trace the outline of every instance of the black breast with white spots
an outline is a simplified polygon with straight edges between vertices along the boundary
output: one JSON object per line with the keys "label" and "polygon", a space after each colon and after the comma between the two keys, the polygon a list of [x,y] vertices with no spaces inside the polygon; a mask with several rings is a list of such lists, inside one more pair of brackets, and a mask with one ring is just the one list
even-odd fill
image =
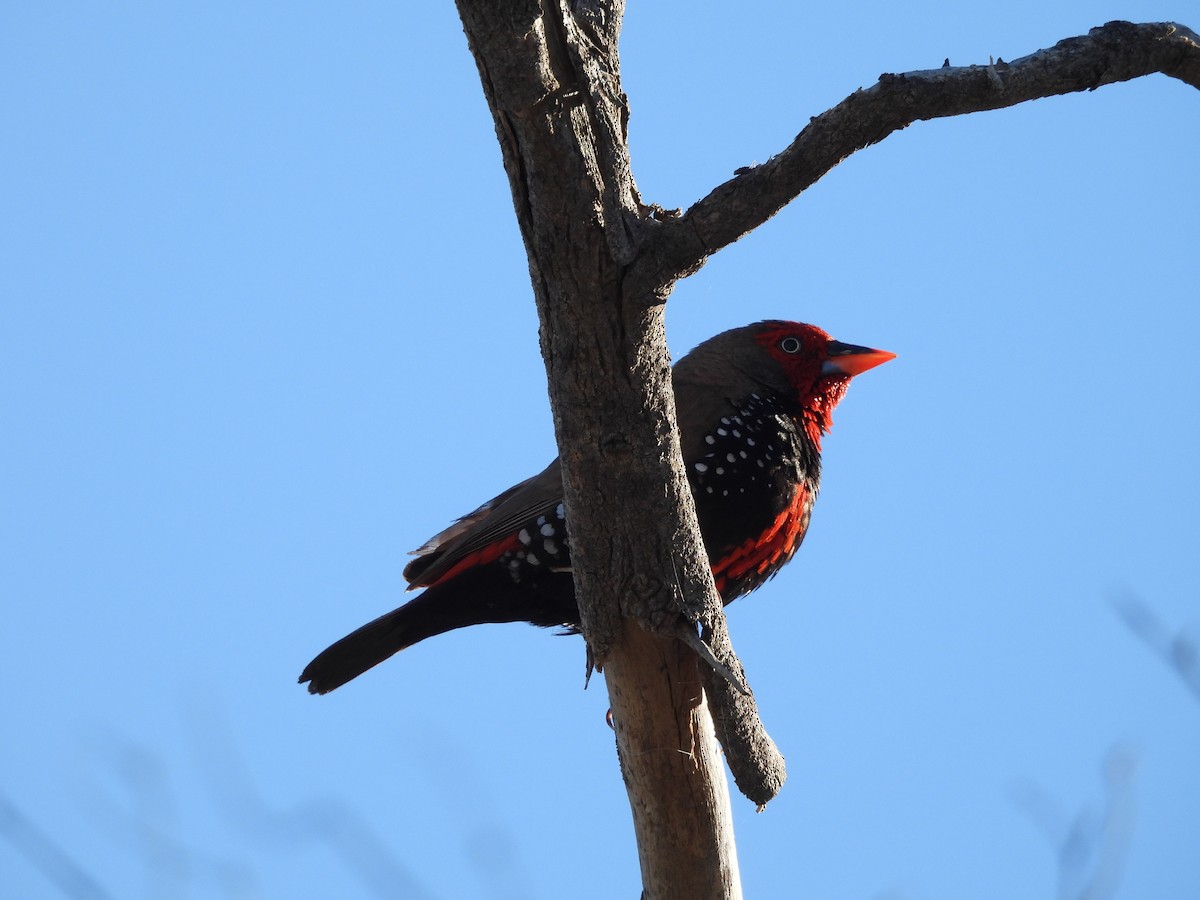
{"label": "black breast with white spots", "polygon": [[797,425],[779,402],[753,393],[728,414],[709,424],[698,446],[693,443],[685,463],[707,549],[714,563],[723,551],[742,544],[765,531],[790,504],[797,484],[807,482],[814,495],[819,477],[819,453],[801,433]]}
{"label": "black breast with white spots", "polygon": [[506,551],[496,561],[507,570],[514,582],[538,582],[546,574],[570,571],[571,566],[563,503],[559,502],[538,516],[530,519],[517,531],[516,549]]}

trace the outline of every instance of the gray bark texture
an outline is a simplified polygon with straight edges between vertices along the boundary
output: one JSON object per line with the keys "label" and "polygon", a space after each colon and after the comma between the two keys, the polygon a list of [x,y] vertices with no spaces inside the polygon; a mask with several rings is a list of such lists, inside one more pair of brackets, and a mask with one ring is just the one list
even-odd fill
{"label": "gray bark texture", "polygon": [[[590,663],[604,671],[639,848],[645,898],[724,898],[741,896],[729,803],[716,737],[740,790],[760,809],[780,790],[786,776],[782,757],[765,731],[732,646],[699,533],[678,442],[664,329],[664,304],[676,280],[700,269],[707,257],[764,222],[845,157],[918,120],[987,110],[1161,72],[1200,88],[1200,51],[1195,33],[1178,25],[1112,23],[1019,60],[888,75],[811,120],[789,147],[762,165],[743,169],[684,213],[644,204],[632,179],[627,137],[628,103],[621,86],[618,41],[624,6],[619,0],[458,0],[458,8],[494,122],[528,259],[564,481],[574,572]],[[728,673],[720,676],[696,654],[696,630]]]}

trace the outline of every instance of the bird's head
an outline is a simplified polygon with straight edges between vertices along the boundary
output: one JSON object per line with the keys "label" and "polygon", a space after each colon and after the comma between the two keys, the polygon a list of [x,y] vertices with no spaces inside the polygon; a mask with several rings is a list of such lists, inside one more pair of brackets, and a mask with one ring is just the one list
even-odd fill
{"label": "bird's head", "polygon": [[803,419],[815,442],[830,427],[832,410],[843,397],[852,377],[895,358],[895,353],[839,342],[817,326],[774,319],[751,326],[753,340],[760,352],[749,356],[761,362],[753,376],[779,396],[795,403],[793,411]]}
{"label": "bird's head", "polygon": [[782,405],[786,412],[803,422],[810,437],[819,445],[820,435],[830,428],[832,410],[842,398],[852,377],[894,358],[894,353],[844,343],[833,339],[823,330],[813,325],[779,320],[770,320],[724,332],[702,343],[680,362],[677,377],[731,393],[729,401],[740,405],[751,393],[758,393]]}

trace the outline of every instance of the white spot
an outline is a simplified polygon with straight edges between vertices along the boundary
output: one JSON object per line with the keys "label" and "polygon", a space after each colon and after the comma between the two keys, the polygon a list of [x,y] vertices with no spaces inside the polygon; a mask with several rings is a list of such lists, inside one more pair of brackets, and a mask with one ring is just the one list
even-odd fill
{"label": "white spot", "polygon": [[710,445],[713,445],[715,442],[715,438],[711,435],[705,435],[705,442]]}
{"label": "white spot", "polygon": [[556,541],[548,539],[543,542],[543,548],[546,553],[551,556],[555,556],[559,553]]}
{"label": "white spot", "polygon": [[734,416],[733,418],[733,422],[739,425],[743,425],[743,419],[739,416]]}
{"label": "white spot", "polygon": [[716,467],[715,471],[717,475],[723,475],[725,471],[723,467]]}
{"label": "white spot", "polygon": [[532,538],[528,530],[522,528],[519,533],[518,537],[521,544],[528,545],[531,543]]}
{"label": "white spot", "polygon": [[747,437],[746,440],[746,444],[751,447],[755,446],[755,441],[751,438]]}
{"label": "white spot", "polygon": [[[545,537],[549,538],[554,536],[556,529],[554,525],[549,523],[541,525],[540,534]],[[540,521],[544,522],[544,518]]]}
{"label": "white spot", "polygon": [[722,493],[723,496],[728,496],[728,490],[723,490]]}
{"label": "white spot", "polygon": [[559,503],[556,508],[555,513],[557,518],[561,520],[565,519],[565,513],[564,504]]}
{"label": "white spot", "polygon": [[704,463],[698,462],[694,464],[694,469],[698,472],[702,473],[708,471],[708,466]]}
{"label": "white spot", "polygon": [[743,451],[739,451],[739,456],[744,460],[748,458],[748,455],[746,451],[742,450]]}
{"label": "white spot", "polygon": [[712,486],[708,486],[705,491],[709,494],[713,494],[714,490]]}
{"label": "white spot", "polygon": [[531,565],[539,565],[540,563],[539,559],[532,553],[525,554],[525,560]]}
{"label": "white spot", "polygon": [[759,459],[756,461],[759,468],[765,468],[764,463],[762,459]]}
{"label": "white spot", "polygon": [[726,417],[722,417],[720,421],[721,421],[722,424],[727,426],[731,424],[730,419]]}
{"label": "white spot", "polygon": [[539,516],[536,522],[537,526],[544,526],[547,521],[546,517],[544,516]]}
{"label": "white spot", "polygon": [[726,436],[728,433],[725,428],[718,427],[716,430],[716,433],[721,436]]}
{"label": "white spot", "polygon": [[[733,453],[729,453],[725,456],[728,462],[732,463],[736,462],[736,458]],[[745,455],[743,452],[743,457]]]}
{"label": "white spot", "polygon": [[742,437],[741,432],[737,429],[733,429],[732,431],[732,435],[736,438],[740,438]]}

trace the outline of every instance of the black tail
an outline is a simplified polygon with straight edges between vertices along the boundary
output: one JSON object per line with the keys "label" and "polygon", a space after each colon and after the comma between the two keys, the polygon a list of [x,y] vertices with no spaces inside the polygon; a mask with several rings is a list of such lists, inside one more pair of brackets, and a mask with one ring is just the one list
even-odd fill
{"label": "black tail", "polygon": [[525,621],[544,626],[577,624],[578,617],[571,574],[563,573],[546,577],[540,585],[516,585],[499,566],[494,573],[481,571],[464,573],[445,584],[431,587],[406,604],[370,622],[328,647],[309,663],[299,678],[300,683],[307,682],[310,694],[325,694],[341,686],[400,651],[432,636],[475,624]]}

